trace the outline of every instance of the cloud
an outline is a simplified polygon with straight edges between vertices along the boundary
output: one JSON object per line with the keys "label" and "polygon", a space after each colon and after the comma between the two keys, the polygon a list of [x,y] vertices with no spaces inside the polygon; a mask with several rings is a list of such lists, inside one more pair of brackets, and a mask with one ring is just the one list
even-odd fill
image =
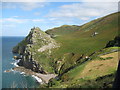
{"label": "cloud", "polygon": [[2,19],[0,19],[0,23],[2,23]]}
{"label": "cloud", "polygon": [[89,20],[91,18],[85,17],[81,17],[81,20]]}
{"label": "cloud", "polygon": [[35,12],[34,15],[38,16],[38,15],[42,14],[39,12]]}
{"label": "cloud", "polygon": [[57,18],[49,18],[50,21],[53,21],[59,19]]}
{"label": "cloud", "polygon": [[43,19],[34,19],[31,21],[36,22],[43,22],[45,20]]}
{"label": "cloud", "polygon": [[43,2],[47,0],[45,0],[0,0],[3,2]]}
{"label": "cloud", "polygon": [[2,0],[0,1],[7,2],[119,2],[119,0]]}
{"label": "cloud", "polygon": [[13,28],[17,26],[14,24],[3,24],[3,27],[9,28]]}
{"label": "cloud", "polygon": [[104,16],[111,13],[116,12],[117,12],[118,4],[119,3],[107,2],[106,3],[100,2],[88,2],[84,3],[75,3],[67,5],[60,6],[56,11],[54,10],[49,13],[48,13],[47,17],[56,18],[78,18],[82,20],[87,20],[92,17],[97,17]]}
{"label": "cloud", "polygon": [[22,19],[10,18],[5,18],[1,20],[3,21],[1,22],[6,23],[7,21],[7,23],[11,22],[18,23],[24,23],[28,21],[30,19]]}
{"label": "cloud", "polygon": [[13,16],[13,18],[19,18],[21,16]]}
{"label": "cloud", "polygon": [[44,7],[46,5],[43,3],[37,3],[33,2],[35,3],[32,2],[28,3],[27,1],[26,3],[22,3],[20,7],[21,9],[26,10],[32,10],[38,8]]}
{"label": "cloud", "polygon": [[78,1],[85,2],[119,2],[119,0],[80,0]]}
{"label": "cloud", "polygon": [[29,11],[37,8],[41,8],[45,6],[46,4],[47,6],[47,3],[41,2],[18,2],[20,3],[16,2],[12,3],[14,2],[3,2],[2,7],[2,8],[13,9],[19,8],[23,10]]}
{"label": "cloud", "polygon": [[12,18],[4,18],[1,20],[0,18],[0,22],[5,23],[22,23],[35,22],[41,22],[45,20],[43,19],[24,19]]}

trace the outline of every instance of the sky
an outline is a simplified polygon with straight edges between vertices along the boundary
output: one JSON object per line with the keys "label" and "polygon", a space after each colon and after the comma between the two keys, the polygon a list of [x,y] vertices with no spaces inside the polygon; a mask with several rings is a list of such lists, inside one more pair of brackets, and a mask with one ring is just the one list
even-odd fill
{"label": "sky", "polygon": [[6,1],[6,2],[2,2],[2,6],[0,9],[2,12],[2,17],[0,17],[0,21],[2,24],[2,36],[25,36],[29,33],[30,29],[34,27],[38,27],[42,30],[44,31],[52,28],[61,26],[62,25],[81,25],[95,19],[118,11],[118,3],[116,2],[96,2],[93,0],[93,2],[54,2],[11,2],[13,1],[9,2]]}

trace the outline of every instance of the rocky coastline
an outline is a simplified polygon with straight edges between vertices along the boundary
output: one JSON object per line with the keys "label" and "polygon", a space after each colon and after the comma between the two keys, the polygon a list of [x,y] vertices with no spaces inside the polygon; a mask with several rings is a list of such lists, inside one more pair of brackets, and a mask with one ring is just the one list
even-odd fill
{"label": "rocky coastline", "polygon": [[41,84],[46,83],[48,83],[51,78],[54,78],[58,75],[52,74],[45,74],[37,73],[29,69],[27,69],[23,67],[16,67],[12,68],[12,70],[22,72],[24,72],[25,75],[30,75],[36,77],[37,77],[42,80],[41,82],[37,81]]}
{"label": "rocky coastline", "polygon": [[47,34],[41,30],[39,30],[41,29],[37,27],[35,28],[36,27],[32,28],[30,32],[26,38],[15,46],[12,51],[13,53],[17,53],[18,55],[19,56],[14,56],[14,59],[20,59],[19,63],[17,64],[20,66],[22,66],[35,72],[44,74],[48,74],[49,72],[44,69],[43,67],[44,66],[40,64],[42,63],[38,61],[42,58],[38,58],[38,60],[36,60],[35,55],[38,53],[44,54],[45,57],[49,57],[51,53],[51,50],[55,48],[58,48],[59,47],[58,43]]}
{"label": "rocky coastline", "polygon": [[[20,62],[16,61],[13,63],[16,64],[14,68],[12,68],[9,70],[5,70],[4,73],[14,72],[17,71],[15,72],[20,72],[20,74],[27,75],[31,76],[36,79],[38,83],[43,84],[47,84],[48,83],[50,79],[54,78],[58,75],[56,74],[44,74],[35,72],[30,69],[24,68],[26,67],[20,66],[17,64]],[[17,65],[17,66],[16,67],[16,65]]]}
{"label": "rocky coastline", "polygon": [[[16,71],[23,72],[27,75],[30,75],[37,78],[42,80],[42,82],[47,83],[48,83],[51,78],[55,78],[57,76],[56,74],[52,74],[47,71],[43,68],[43,65],[39,62],[38,62],[40,58],[37,60],[36,61],[35,55],[36,53],[40,53],[47,57],[50,56],[50,53],[52,49],[60,47],[58,46],[60,45],[53,40],[55,39],[53,39],[48,35],[42,31],[41,32],[40,28],[37,27],[35,28],[36,27],[32,28],[30,32],[27,37],[15,46],[12,51],[14,53],[19,55],[12,57],[16,60],[19,60],[19,62],[17,62],[17,64],[19,67],[12,68],[12,70]],[[9,72],[11,71],[7,70],[5,71]],[[36,48],[37,47],[39,48]]]}

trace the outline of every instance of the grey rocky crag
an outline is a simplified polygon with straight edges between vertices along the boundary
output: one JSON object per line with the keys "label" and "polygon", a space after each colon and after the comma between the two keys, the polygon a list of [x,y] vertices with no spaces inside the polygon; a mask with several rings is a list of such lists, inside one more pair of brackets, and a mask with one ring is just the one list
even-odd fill
{"label": "grey rocky crag", "polygon": [[57,42],[44,32],[40,30],[41,29],[37,27],[35,28],[36,27],[32,28],[30,32],[27,37],[16,46],[13,49],[13,53],[18,53],[21,57],[21,59],[19,63],[18,64],[18,65],[23,66],[28,69],[31,69],[33,71],[42,73],[46,73],[49,71],[46,71],[43,67],[45,63],[43,62],[41,62],[43,58],[42,58],[43,56],[48,57],[51,55],[52,50],[57,48],[61,46],[57,43]]}

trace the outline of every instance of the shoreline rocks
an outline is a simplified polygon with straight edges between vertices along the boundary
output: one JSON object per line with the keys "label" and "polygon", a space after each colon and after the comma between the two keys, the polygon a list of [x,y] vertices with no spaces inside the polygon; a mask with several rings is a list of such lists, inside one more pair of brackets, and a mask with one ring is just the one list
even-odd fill
{"label": "shoreline rocks", "polygon": [[45,74],[37,73],[29,69],[27,69],[23,67],[20,66],[20,67],[11,68],[15,71],[18,71],[23,72],[27,75],[31,75],[32,76],[33,75],[41,79],[44,83],[48,83],[51,78],[54,78],[58,75],[52,74]]}
{"label": "shoreline rocks", "polygon": [[20,56],[13,56],[13,57],[15,60],[22,59],[22,57]]}
{"label": "shoreline rocks", "polygon": [[3,72],[11,72],[11,70],[6,70]]}

